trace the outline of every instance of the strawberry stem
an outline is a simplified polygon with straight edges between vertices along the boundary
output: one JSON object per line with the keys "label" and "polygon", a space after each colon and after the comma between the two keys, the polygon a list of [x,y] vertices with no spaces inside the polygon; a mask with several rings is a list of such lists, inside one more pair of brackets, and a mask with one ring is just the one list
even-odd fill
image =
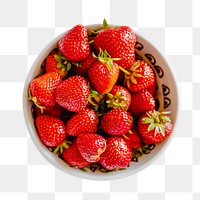
{"label": "strawberry stem", "polygon": [[28,98],[27,99],[32,101],[36,106],[37,107],[41,110],[41,113],[43,113],[43,110],[47,108],[44,106],[39,105],[37,101],[37,98],[36,97],[32,97],[31,94],[30,87],[28,90]]}
{"label": "strawberry stem", "polygon": [[131,75],[131,73],[123,68],[124,67],[119,66],[119,69],[125,73],[127,75]]}

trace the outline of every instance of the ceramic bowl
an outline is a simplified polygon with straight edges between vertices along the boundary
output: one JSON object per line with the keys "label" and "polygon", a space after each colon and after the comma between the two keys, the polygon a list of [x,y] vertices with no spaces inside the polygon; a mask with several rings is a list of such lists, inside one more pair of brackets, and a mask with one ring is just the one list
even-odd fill
{"label": "ceramic bowl", "polygon": [[[34,124],[34,120],[32,116],[32,102],[27,100],[27,93],[29,84],[31,80],[39,74],[41,70],[41,66],[44,60],[47,56],[53,49],[57,47],[57,43],[59,39],[64,33],[60,35],[51,41],[41,52],[33,64],[27,76],[24,87],[23,98],[23,108],[25,121],[32,140],[37,148],[44,157],[53,165],[58,168],[62,171],[68,174],[78,177],[87,179],[102,180],[107,180],[116,179],[132,175],[140,171],[153,163],[157,159],[163,155],[166,148],[171,141],[176,131],[179,107],[179,95],[177,83],[175,75],[173,70],[173,66],[169,62],[164,55],[161,50],[146,39],[137,31],[133,30],[136,34],[137,38],[136,50],[138,57],[138,59],[142,59],[150,64],[153,68],[156,74],[157,78],[157,85],[158,85],[156,98],[156,102],[158,110],[162,111],[166,110],[171,112],[171,116],[175,124],[172,135],[160,144],[156,144],[155,148],[147,155],[141,157],[138,162],[132,162],[127,169],[123,170],[116,171],[108,173],[103,173],[99,171],[94,169],[94,168],[85,172],[79,169],[71,167],[67,164],[55,154],[51,152],[48,148],[43,145],[39,138]],[[95,30],[101,27],[101,25],[91,25],[85,26],[90,30]]]}

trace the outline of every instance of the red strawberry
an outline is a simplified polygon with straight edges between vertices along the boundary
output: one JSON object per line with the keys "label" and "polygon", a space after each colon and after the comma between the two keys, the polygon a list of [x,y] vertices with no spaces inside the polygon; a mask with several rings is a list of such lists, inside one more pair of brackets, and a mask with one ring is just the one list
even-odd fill
{"label": "red strawberry", "polygon": [[47,106],[43,111],[43,113],[41,113],[41,110],[37,107],[35,107],[36,116],[43,114],[45,114],[55,117],[61,117],[62,112],[63,108],[56,103],[54,106]]}
{"label": "red strawberry", "polygon": [[70,166],[79,168],[83,168],[89,165],[90,163],[83,158],[80,153],[78,149],[76,140],[74,141],[73,141],[71,145],[70,144],[69,148],[64,149],[62,155],[63,158]]}
{"label": "red strawberry", "polygon": [[106,147],[106,140],[100,135],[92,133],[84,133],[79,135],[78,134],[77,140],[77,144],[79,151],[83,158],[87,160],[89,162],[95,162],[99,161],[100,157],[101,154],[105,151]]}
{"label": "red strawberry", "polygon": [[84,76],[86,75],[89,68],[97,59],[91,54],[93,53],[90,53],[88,57],[82,62],[78,66],[74,65],[73,68],[76,74]]}
{"label": "red strawberry", "polygon": [[115,84],[118,78],[119,74],[119,68],[117,64],[113,61],[115,59],[111,59],[109,55],[105,52],[103,52],[101,51],[98,57],[99,60],[92,64],[88,71],[89,80],[97,91],[102,94],[104,94],[110,91]]}
{"label": "red strawberry", "polygon": [[50,54],[49,54],[46,59],[46,73],[51,72],[58,72],[64,79],[66,76],[68,71],[71,67],[71,63],[67,62],[66,58],[59,52],[54,52]]}
{"label": "red strawberry", "polygon": [[55,99],[55,90],[60,82],[62,81],[62,77],[56,72],[51,72],[42,75],[38,77],[33,79],[30,84],[29,91],[29,95],[28,99],[33,101],[37,107],[41,108],[42,109],[46,106],[54,106],[56,102]]}
{"label": "red strawberry", "polygon": [[124,83],[130,91],[135,92],[137,92],[150,87],[155,84],[155,75],[153,69],[145,62],[140,60],[136,60],[133,65],[130,69],[126,70],[120,67],[121,70],[125,73],[124,76]]}
{"label": "red strawberry", "polygon": [[131,149],[137,148],[141,146],[141,140],[137,129],[133,129],[131,130],[124,135],[123,134],[124,138],[123,138],[124,140]]}
{"label": "red strawberry", "polygon": [[84,110],[74,114],[67,122],[66,126],[66,130],[68,134],[68,135],[72,136],[76,136],[80,134],[81,133],[89,132],[91,133],[95,133],[97,130],[98,121],[98,117],[96,113],[92,110],[88,108],[84,109]]}
{"label": "red strawberry", "polygon": [[147,91],[149,91],[152,96],[155,97],[156,93],[156,80],[153,85],[148,88],[147,87]]}
{"label": "red strawberry", "polygon": [[139,115],[147,111],[150,111],[155,109],[155,100],[154,98],[146,88],[145,90],[143,90],[137,93],[132,94],[131,99],[131,104],[129,110],[133,115]]}
{"label": "red strawberry", "polygon": [[123,139],[120,137],[113,136],[113,137],[108,138],[106,142],[106,148],[105,152],[101,154],[99,163],[107,170],[115,170],[125,168],[129,165],[130,162],[132,157],[132,153],[131,150]]}
{"label": "red strawberry", "polygon": [[65,35],[60,38],[58,42],[58,47],[59,49],[69,61],[74,62],[79,62],[84,60],[89,56],[90,50],[88,39],[87,29],[82,25],[77,25],[65,33]]}
{"label": "red strawberry", "polygon": [[133,118],[130,113],[121,108],[115,108],[108,112],[109,113],[104,114],[101,120],[101,126],[103,130],[107,133],[111,135],[122,135],[129,131],[132,128],[133,124]]}
{"label": "red strawberry", "polygon": [[36,119],[36,125],[39,137],[40,137],[40,139],[44,144],[45,145],[49,147],[54,147],[62,144],[64,140],[65,140],[67,135],[66,133],[65,126],[62,120],[59,120],[61,119],[46,115],[39,115]]}
{"label": "red strawberry", "polygon": [[138,129],[141,136],[145,143],[150,144],[162,142],[165,139],[172,133],[173,125],[172,121],[168,114],[171,112],[161,112],[153,110],[146,113],[141,116],[140,117],[138,121]]}
{"label": "red strawberry", "polygon": [[72,76],[71,77],[66,79],[59,84],[55,92],[56,100],[57,103],[61,106],[70,111],[74,112],[78,112],[83,110],[86,106],[88,102],[88,100],[87,100],[90,93],[88,83],[86,79],[81,76],[75,76]]}
{"label": "red strawberry", "polygon": [[135,59],[135,54],[136,36],[133,32],[131,28],[126,26],[120,26],[122,27],[114,28],[108,28],[104,30],[103,30],[95,37],[94,42],[94,47],[97,53],[99,53],[100,48],[104,51],[105,49],[112,58],[121,58],[120,60],[116,61],[117,64],[122,67],[126,69],[130,68],[132,66]]}
{"label": "red strawberry", "polygon": [[131,95],[129,91],[124,87],[115,85],[109,93],[107,93],[107,99],[106,103],[108,104],[108,107],[117,108],[122,108],[126,110],[128,110],[129,107],[131,102]]}

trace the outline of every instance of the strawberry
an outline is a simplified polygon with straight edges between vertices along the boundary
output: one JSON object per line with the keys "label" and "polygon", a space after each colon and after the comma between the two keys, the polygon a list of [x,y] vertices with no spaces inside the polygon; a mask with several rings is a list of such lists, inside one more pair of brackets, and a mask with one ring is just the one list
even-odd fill
{"label": "strawberry", "polygon": [[54,147],[62,144],[66,138],[67,134],[66,133],[65,126],[63,122],[63,121],[58,118],[50,116],[43,114],[44,115],[39,115],[36,119],[36,125],[39,137],[43,144],[49,147]]}
{"label": "strawberry", "polygon": [[115,58],[111,58],[109,54],[107,54],[107,52],[100,51],[99,55],[98,56],[98,61],[94,62],[88,70],[88,73],[89,79],[92,84],[97,91],[102,94],[105,94],[110,91],[115,84],[118,78],[119,74],[119,69],[118,65],[114,62]]}
{"label": "strawberry", "polygon": [[76,74],[84,76],[86,75],[89,68],[97,59],[91,54],[93,53],[90,53],[88,57],[85,59],[87,60],[85,60],[78,65],[73,65],[73,68]]}
{"label": "strawberry", "polygon": [[151,94],[146,88],[145,90],[143,90],[137,93],[132,94],[131,99],[131,104],[129,110],[133,115],[139,115],[147,111],[150,111],[155,109],[155,100],[153,96]]}
{"label": "strawberry", "polygon": [[149,91],[152,96],[155,97],[156,93],[156,86],[157,88],[156,84],[156,80],[153,85],[148,88],[147,87],[147,91]]}
{"label": "strawberry", "polygon": [[129,107],[131,102],[131,95],[129,91],[124,87],[115,85],[109,93],[107,93],[107,100],[106,102],[109,108],[111,107],[112,108],[122,108],[126,110],[128,110]]}
{"label": "strawberry", "polygon": [[121,67],[120,68],[124,73],[124,83],[130,91],[134,92],[138,92],[142,90],[150,87],[155,84],[155,75],[153,69],[145,62],[141,60],[136,60],[133,65],[130,69],[126,70]]}
{"label": "strawberry", "polygon": [[130,162],[132,157],[132,153],[131,150],[126,143],[121,137],[111,136],[113,137],[108,138],[106,142],[106,148],[105,152],[101,154],[99,162],[106,170],[115,170],[125,168],[129,165]]}
{"label": "strawberry", "polygon": [[108,112],[109,113],[104,114],[101,120],[101,126],[103,130],[107,133],[111,135],[122,135],[129,131],[132,128],[133,124],[133,118],[130,113],[121,108],[115,108]]}
{"label": "strawberry", "polygon": [[162,142],[165,139],[171,134],[173,127],[173,123],[169,115],[170,112],[164,111],[166,112],[161,112],[153,110],[141,115],[138,121],[138,128],[139,132],[142,137],[142,138],[146,144],[150,144]]}
{"label": "strawberry", "polygon": [[107,29],[101,31],[94,39],[94,47],[96,52],[99,53],[100,49],[100,48],[104,51],[105,49],[112,58],[121,58],[120,60],[116,61],[117,64],[122,67],[126,69],[130,68],[132,66],[135,59],[135,54],[136,36],[133,32],[131,28],[126,26],[120,26],[122,27],[114,28],[105,28]]}
{"label": "strawberry", "polygon": [[123,138],[124,140],[131,149],[133,149],[137,148],[141,146],[141,140],[137,129],[135,128],[129,131],[125,134],[123,136],[125,137]]}
{"label": "strawberry", "polygon": [[83,168],[89,165],[90,163],[83,158],[80,153],[78,149],[76,140],[74,141],[73,141],[71,145],[67,148],[63,150],[62,157],[70,166],[79,168]]}
{"label": "strawberry", "polygon": [[55,90],[60,82],[62,81],[62,76],[60,75],[56,72],[50,72],[37,77],[32,80],[29,87],[29,95],[28,99],[33,101],[37,107],[39,107],[41,110],[42,112],[46,105],[47,106],[54,106],[56,102],[55,97]]}
{"label": "strawberry", "polygon": [[93,133],[84,133],[79,135],[78,134],[77,140],[77,144],[79,151],[83,158],[87,160],[89,162],[95,162],[99,161],[100,157],[101,154],[105,151],[106,147],[106,140],[100,135]]}
{"label": "strawberry", "polygon": [[63,108],[56,103],[54,106],[46,106],[46,107],[43,111],[43,113],[41,113],[41,110],[37,107],[35,107],[35,112],[36,116],[43,114],[45,114],[55,117],[61,117],[62,112]]}
{"label": "strawberry", "polygon": [[58,42],[58,47],[59,49],[69,61],[74,62],[79,62],[84,60],[89,56],[90,50],[88,39],[87,29],[82,25],[77,25],[65,33],[65,35],[60,38]]}
{"label": "strawberry", "polygon": [[59,52],[54,52],[52,53],[47,56],[45,64],[46,68],[46,73],[51,72],[57,72],[64,78],[66,77],[67,73],[71,67],[71,63],[67,62],[66,58]]}
{"label": "strawberry", "polygon": [[98,121],[98,117],[96,113],[92,110],[88,108],[87,108],[83,110],[72,115],[72,116],[67,122],[66,126],[66,130],[68,134],[68,135],[72,136],[76,136],[80,134],[81,133],[89,132],[91,133],[95,133],[97,130]]}
{"label": "strawberry", "polygon": [[60,83],[56,89],[55,93],[56,101],[59,105],[70,111],[74,112],[78,112],[83,110],[86,106],[88,102],[88,100],[87,100],[90,93],[88,83],[86,79],[81,76],[80,76],[74,75],[76,76],[70,76],[72,77],[66,79]]}

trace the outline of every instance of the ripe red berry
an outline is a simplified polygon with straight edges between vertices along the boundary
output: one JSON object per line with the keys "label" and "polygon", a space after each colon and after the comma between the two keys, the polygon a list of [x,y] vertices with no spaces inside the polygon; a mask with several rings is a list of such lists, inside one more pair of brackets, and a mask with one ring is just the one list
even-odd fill
{"label": "ripe red berry", "polygon": [[101,120],[101,126],[103,130],[107,133],[111,135],[122,135],[129,131],[132,128],[133,124],[133,118],[130,113],[121,108],[115,108],[108,112],[109,113],[104,114]]}
{"label": "ripe red berry", "polygon": [[105,152],[101,154],[99,162],[105,169],[110,170],[115,170],[125,168],[129,165],[130,162],[132,157],[132,153],[131,150],[126,143],[121,137],[111,136],[113,137],[108,138],[106,142],[106,148]]}
{"label": "ripe red berry", "polygon": [[36,125],[39,137],[40,137],[40,139],[44,144],[45,145],[49,147],[54,147],[62,144],[62,143],[66,138],[67,134],[66,133],[65,126],[62,120],[59,120],[61,119],[46,115],[39,115],[36,119]]}

